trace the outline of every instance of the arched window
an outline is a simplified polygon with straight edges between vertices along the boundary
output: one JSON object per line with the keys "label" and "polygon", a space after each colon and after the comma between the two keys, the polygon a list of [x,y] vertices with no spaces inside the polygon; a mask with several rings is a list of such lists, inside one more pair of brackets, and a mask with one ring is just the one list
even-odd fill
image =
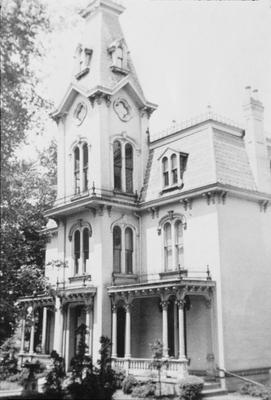
{"label": "arched window", "polygon": [[83,273],[86,273],[86,263],[89,258],[89,232],[88,228],[84,228],[83,233]]}
{"label": "arched window", "polygon": [[83,149],[83,191],[86,191],[88,188],[88,145],[85,143],[84,142]]}
{"label": "arched window", "polygon": [[168,270],[172,269],[172,238],[171,225],[168,221],[164,226],[164,255],[165,269]]}
{"label": "arched window", "polygon": [[121,176],[122,166],[122,157],[121,144],[119,141],[115,141],[113,146],[114,156],[114,189],[121,190],[122,188]]}
{"label": "arched window", "polygon": [[133,272],[133,232],[131,228],[127,227],[125,230],[125,255],[126,273],[128,274],[132,274]]}
{"label": "arched window", "polygon": [[75,192],[76,194],[80,193],[80,151],[78,146],[76,146],[74,150],[74,174]]}
{"label": "arched window", "polygon": [[133,149],[131,145],[132,144],[127,143],[125,146],[125,164],[126,184],[126,192],[132,193],[133,191]]}
{"label": "arched window", "polygon": [[165,157],[162,159],[163,175],[163,182],[164,186],[168,186],[169,184],[169,180],[168,163],[168,159],[169,158]]}
{"label": "arched window", "polygon": [[175,223],[174,227],[175,231],[175,254],[176,260],[175,264],[179,269],[179,267],[182,268],[184,267],[184,257],[183,238],[183,227],[181,221],[177,220]]}
{"label": "arched window", "polygon": [[78,230],[76,230],[74,236],[74,251],[75,269],[75,274],[78,274],[79,270],[79,266],[80,252],[80,231]]}
{"label": "arched window", "polygon": [[74,190],[75,194],[79,194],[79,193],[87,191],[88,187],[88,164],[89,158],[88,151],[88,147],[87,143],[83,143],[76,146],[73,151],[74,161]]}
{"label": "arched window", "polygon": [[171,157],[171,174],[172,184],[176,184],[178,180],[177,171],[177,156],[176,154],[172,154]]}
{"label": "arched window", "polygon": [[119,226],[115,226],[113,230],[113,272],[120,273],[121,273],[121,229]]}

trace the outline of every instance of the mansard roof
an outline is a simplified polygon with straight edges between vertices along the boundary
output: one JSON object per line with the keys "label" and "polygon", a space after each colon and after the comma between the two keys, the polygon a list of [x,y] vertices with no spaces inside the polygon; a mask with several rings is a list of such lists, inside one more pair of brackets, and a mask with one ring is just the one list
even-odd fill
{"label": "mansard roof", "polygon": [[224,123],[208,119],[199,124],[192,125],[185,129],[179,130],[172,130],[169,135],[151,142],[150,147],[149,159],[147,164],[144,183],[141,200],[146,202],[161,198],[165,198],[172,195],[175,192],[163,192],[161,161],[161,157],[170,148],[177,152],[188,154],[186,169],[183,176],[183,180],[184,184],[183,188],[175,188],[179,193],[192,191],[201,187],[218,183],[252,191],[257,191],[256,186],[248,158],[243,137],[243,130],[239,128],[226,126]]}

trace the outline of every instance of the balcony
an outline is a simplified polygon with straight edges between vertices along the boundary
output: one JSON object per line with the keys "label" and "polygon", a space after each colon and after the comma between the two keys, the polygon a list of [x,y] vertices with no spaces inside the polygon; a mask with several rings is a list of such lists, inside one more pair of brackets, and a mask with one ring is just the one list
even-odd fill
{"label": "balcony", "polygon": [[106,209],[109,215],[111,213],[112,205],[117,204],[121,204],[127,207],[137,209],[138,197],[136,193],[129,194],[122,192],[117,192],[113,190],[103,189],[96,188],[94,184],[91,189],[76,193],[56,199],[56,200],[45,213],[46,217],[51,218],[49,217],[62,216],[72,214],[75,212],[82,211],[88,209],[92,211],[94,215],[103,215]]}
{"label": "balcony", "polygon": [[206,270],[190,270],[182,268],[150,274],[130,274],[116,273],[112,273],[112,286],[136,284],[147,284],[169,282],[173,281],[177,282],[189,280],[190,281],[210,281],[212,280],[210,272],[208,265]]}

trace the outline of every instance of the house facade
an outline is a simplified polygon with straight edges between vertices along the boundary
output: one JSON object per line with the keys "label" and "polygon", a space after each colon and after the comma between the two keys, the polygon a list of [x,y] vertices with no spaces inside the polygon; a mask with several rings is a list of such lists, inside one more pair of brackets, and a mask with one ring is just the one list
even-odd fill
{"label": "house facade", "polygon": [[[104,334],[112,339],[112,362],[132,373],[145,374],[149,367],[151,356],[150,344],[156,339],[162,340],[164,357],[169,359],[168,375],[173,377],[193,373],[212,375],[217,365],[222,378],[224,369],[245,375],[268,374],[271,364],[270,328],[271,324],[271,182],[271,140],[265,137],[263,127],[263,105],[249,87],[243,108],[246,121],[245,129],[209,110],[206,114],[180,125],[173,125],[159,136],[149,135],[149,118],[158,106],[146,100],[135,71],[119,22],[119,16],[125,9],[111,0],[94,0],[81,14],[85,21],[85,34],[76,51],[76,65],[73,79],[61,103],[52,115],[58,126],[58,176],[57,199],[46,215],[49,219],[47,227],[50,237],[46,252],[46,274],[53,289],[50,294],[21,299],[19,303],[24,311],[22,322],[21,359],[37,357],[46,361],[53,349],[64,357],[67,370],[78,343],[77,329],[83,322],[88,328],[86,339],[88,351],[95,361],[99,356],[99,339]],[[33,320],[32,326],[26,330],[25,317]]]}

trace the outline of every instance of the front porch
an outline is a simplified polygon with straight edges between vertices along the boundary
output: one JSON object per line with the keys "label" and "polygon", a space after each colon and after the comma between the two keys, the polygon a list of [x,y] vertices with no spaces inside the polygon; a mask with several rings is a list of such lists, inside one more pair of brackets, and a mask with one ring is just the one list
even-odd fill
{"label": "front porch", "polygon": [[112,301],[112,353],[113,365],[123,368],[129,373],[140,376],[144,376],[148,373],[154,373],[151,368],[152,356],[150,345],[158,338],[163,344],[163,359],[168,360],[168,368],[163,368],[165,376],[174,378],[187,375],[190,369],[208,375],[214,373],[216,347],[215,343],[214,302],[215,283],[209,279],[205,280],[193,280],[184,278],[158,282],[112,286],[107,289]]}

